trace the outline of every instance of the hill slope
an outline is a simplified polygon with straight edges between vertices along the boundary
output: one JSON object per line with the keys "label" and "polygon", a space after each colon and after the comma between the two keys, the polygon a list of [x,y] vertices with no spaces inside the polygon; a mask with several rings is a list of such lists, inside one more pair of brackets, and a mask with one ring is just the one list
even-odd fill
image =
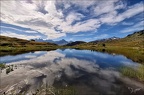
{"label": "hill slope", "polygon": [[[111,39],[112,38],[107,39],[103,39],[89,42],[88,44],[87,42],[87,45],[93,45],[102,46],[102,44],[104,44],[108,46],[116,46],[131,47],[144,47],[144,30],[136,32],[134,32],[134,33],[127,36],[123,38]],[[86,45],[86,44],[82,44],[85,45]]]}
{"label": "hill slope", "polygon": [[0,36],[0,46],[10,46],[14,47],[23,46],[36,45],[49,45],[51,46],[56,45],[51,43],[45,42],[38,42],[32,41],[21,39],[8,37],[4,36]]}
{"label": "hill slope", "polygon": [[13,55],[23,53],[35,51],[51,50],[54,50],[58,48],[58,46],[54,44],[45,42],[35,42],[34,40],[32,41],[21,39],[8,37],[4,36],[0,36],[0,56],[9,55]]}
{"label": "hill slope", "polygon": [[114,46],[118,46],[131,47],[144,47],[144,30],[138,32],[134,32],[134,33],[127,36],[125,38],[113,40],[104,42],[105,43],[108,45]]}

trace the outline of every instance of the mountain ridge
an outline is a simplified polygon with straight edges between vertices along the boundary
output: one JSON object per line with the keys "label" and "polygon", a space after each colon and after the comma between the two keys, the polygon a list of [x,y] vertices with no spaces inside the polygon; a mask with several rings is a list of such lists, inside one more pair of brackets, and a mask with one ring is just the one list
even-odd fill
{"label": "mountain ridge", "polygon": [[53,43],[59,45],[65,45],[69,43],[69,42],[63,39],[59,40],[60,41],[47,40],[39,39],[35,39],[36,41],[41,42],[48,42]]}

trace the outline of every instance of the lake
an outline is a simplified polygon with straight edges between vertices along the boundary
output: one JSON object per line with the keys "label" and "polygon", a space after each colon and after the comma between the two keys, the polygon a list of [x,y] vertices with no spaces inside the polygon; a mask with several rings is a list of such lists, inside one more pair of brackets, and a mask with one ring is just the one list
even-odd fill
{"label": "lake", "polygon": [[[125,77],[120,73],[120,68],[125,67],[130,67],[135,69],[141,65],[137,63],[136,63],[124,56],[123,55],[111,54],[87,50],[65,49],[56,49],[58,50],[48,51],[38,51],[26,53],[15,55],[9,55],[0,57],[0,63],[4,63],[13,67],[13,71],[12,71],[8,73],[7,74],[5,69],[1,71],[0,84],[0,93],[8,93],[5,95],[12,93],[21,93],[31,95],[40,89],[49,88],[47,92],[51,92],[51,94],[46,94],[46,91],[42,91],[40,95],[55,95],[52,93],[57,91],[61,91],[62,95],[143,95],[144,91],[144,85],[136,80]],[[71,94],[65,94],[68,93],[71,92]],[[59,95],[61,94],[56,94]]]}

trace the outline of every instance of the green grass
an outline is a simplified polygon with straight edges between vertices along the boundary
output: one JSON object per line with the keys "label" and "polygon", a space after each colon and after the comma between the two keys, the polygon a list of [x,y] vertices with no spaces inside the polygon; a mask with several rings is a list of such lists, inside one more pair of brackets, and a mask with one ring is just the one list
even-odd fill
{"label": "green grass", "polygon": [[8,55],[8,54],[12,55],[24,53],[28,52],[39,51],[45,51],[54,50],[60,47],[58,46],[53,46],[45,45],[47,46],[39,45],[32,45],[34,46],[30,45],[25,47],[18,46],[20,47],[16,47],[4,46],[0,46],[0,56]]}
{"label": "green grass", "polygon": [[123,75],[128,77],[137,79],[144,82],[144,65],[142,65],[137,69],[135,71],[135,69],[128,67],[122,67],[120,70]]}
{"label": "green grass", "polygon": [[119,47],[121,46],[117,47],[110,46],[106,48],[105,47],[105,51],[109,53],[113,53],[125,55],[127,58],[131,59],[136,62],[141,63],[143,64],[144,62],[144,48],[134,47]]}
{"label": "green grass", "polygon": [[4,36],[0,36],[0,41],[1,39],[0,44],[0,56],[8,55],[8,54],[12,55],[24,53],[34,51],[43,51],[54,50],[60,47],[58,45],[46,42],[38,42],[32,41],[21,39],[8,37]]}
{"label": "green grass", "polygon": [[0,44],[0,46],[4,46],[17,47],[22,46],[20,47],[25,47],[31,45],[41,45],[39,46],[43,45],[43,46],[47,45],[51,46],[55,46],[56,45],[51,43],[45,42],[38,42],[32,41],[21,39],[8,37],[4,36],[0,36],[0,41],[1,39]]}
{"label": "green grass", "polygon": [[0,68],[2,69],[6,68],[6,65],[4,63],[0,63]]}
{"label": "green grass", "polygon": [[0,68],[2,69],[6,69],[6,74],[11,73],[9,72],[14,71],[13,66],[14,65],[7,65],[3,63],[0,63]]}
{"label": "green grass", "polygon": [[81,49],[91,50],[103,52],[108,52],[106,53],[114,54],[112,53],[123,55],[132,60],[135,62],[137,62],[143,64],[144,64],[144,48],[138,47],[130,47],[116,46],[111,46],[106,44],[105,46],[101,46],[104,44],[99,45],[101,44],[97,45],[98,44],[82,44],[80,45],[75,46],[71,47],[68,48],[72,48]]}

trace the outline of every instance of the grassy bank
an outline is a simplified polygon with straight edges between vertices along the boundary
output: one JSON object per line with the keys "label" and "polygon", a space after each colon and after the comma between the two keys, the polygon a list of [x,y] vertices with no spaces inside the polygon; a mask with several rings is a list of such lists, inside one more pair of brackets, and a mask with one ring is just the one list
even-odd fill
{"label": "grassy bank", "polygon": [[120,70],[123,75],[131,78],[135,78],[136,79],[144,82],[144,65],[142,65],[137,69],[135,71],[135,69],[128,67],[122,67]]}
{"label": "grassy bank", "polygon": [[6,65],[4,63],[0,63],[0,69],[2,69],[6,68]]}
{"label": "grassy bank", "polygon": [[105,52],[112,54],[118,54],[123,55],[132,60],[136,62],[144,64],[144,48],[138,47],[129,47],[115,46],[107,46],[97,45],[93,45],[87,44],[89,45],[85,44],[86,45],[82,44],[84,45],[80,45],[69,47],[68,48],[84,49],[88,50],[92,50],[96,51]]}
{"label": "grassy bank", "polygon": [[27,40],[15,38],[8,37],[4,36],[0,36],[0,41],[1,39],[0,44],[0,56],[7,55],[11,55],[23,53],[33,51],[49,50],[53,50],[58,48],[59,47],[58,45],[46,42],[37,42],[34,40]]}
{"label": "grassy bank", "polygon": [[72,48],[79,49],[92,50],[96,51],[105,52],[112,54],[115,54],[113,53],[123,55],[132,60],[136,62],[144,64],[144,48],[136,47],[129,47],[113,46],[107,46],[103,47],[105,46],[89,45],[85,45],[69,46],[51,46],[47,45],[43,46],[44,45],[38,46],[34,45],[36,46],[17,47],[1,46],[0,47],[0,56],[7,55],[7,54],[12,55],[24,53],[28,52],[37,51],[45,51],[54,50],[60,48]]}
{"label": "grassy bank", "polygon": [[4,46],[0,46],[0,56],[8,55],[12,55],[24,53],[28,52],[39,51],[45,51],[54,50],[60,47],[58,46],[54,46],[44,45],[46,46],[40,45],[33,45],[35,46],[30,45],[29,46],[23,47],[22,46],[16,47]]}

